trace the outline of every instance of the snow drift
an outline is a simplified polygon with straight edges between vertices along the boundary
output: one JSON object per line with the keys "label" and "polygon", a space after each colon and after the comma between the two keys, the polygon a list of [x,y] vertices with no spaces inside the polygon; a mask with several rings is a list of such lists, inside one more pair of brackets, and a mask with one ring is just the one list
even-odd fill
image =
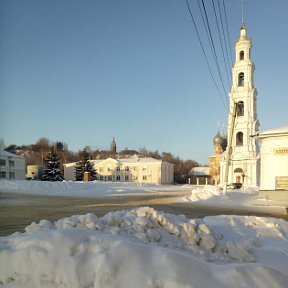
{"label": "snow drift", "polygon": [[248,216],[210,216],[203,219],[190,219],[182,215],[174,215],[158,211],[146,206],[132,210],[111,212],[100,218],[93,214],[79,215],[61,219],[52,223],[46,220],[26,226],[26,233],[15,233],[9,236],[0,238],[0,287],[59,287],[87,287],[116,287],[153,287],[164,288],[180,287],[286,287],[288,279],[288,225],[286,221],[279,219]]}

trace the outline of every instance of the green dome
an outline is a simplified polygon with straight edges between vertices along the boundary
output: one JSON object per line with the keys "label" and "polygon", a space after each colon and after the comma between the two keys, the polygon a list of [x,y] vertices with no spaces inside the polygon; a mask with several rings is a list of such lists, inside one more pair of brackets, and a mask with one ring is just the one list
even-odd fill
{"label": "green dome", "polygon": [[222,146],[222,144],[224,140],[223,136],[220,136],[222,135],[218,132],[213,139],[213,141],[214,145],[219,144]]}

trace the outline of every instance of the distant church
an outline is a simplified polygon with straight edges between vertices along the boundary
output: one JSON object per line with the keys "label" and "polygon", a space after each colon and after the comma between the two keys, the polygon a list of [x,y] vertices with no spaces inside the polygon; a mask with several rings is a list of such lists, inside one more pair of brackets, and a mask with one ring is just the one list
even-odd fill
{"label": "distant church", "polygon": [[259,121],[257,117],[256,105],[257,95],[257,90],[254,86],[254,74],[255,66],[250,57],[252,45],[251,40],[246,34],[246,28],[243,22],[240,32],[240,36],[235,46],[236,57],[235,58],[235,63],[232,69],[232,87],[229,94],[230,98],[230,103],[227,130],[227,150],[226,148],[225,137],[217,134],[214,138],[214,156],[209,157],[210,167],[210,173],[214,180],[222,186],[232,183],[240,183],[245,187],[254,187],[259,185],[260,161],[257,157],[259,153],[259,147],[258,140],[251,136],[256,134],[259,129]]}
{"label": "distant church", "polygon": [[223,153],[226,149],[227,145],[227,140],[225,135],[221,135],[219,131],[218,132],[213,139],[214,149],[214,155],[209,157],[209,172],[211,179],[215,185],[219,184],[220,180],[220,163],[223,158]]}

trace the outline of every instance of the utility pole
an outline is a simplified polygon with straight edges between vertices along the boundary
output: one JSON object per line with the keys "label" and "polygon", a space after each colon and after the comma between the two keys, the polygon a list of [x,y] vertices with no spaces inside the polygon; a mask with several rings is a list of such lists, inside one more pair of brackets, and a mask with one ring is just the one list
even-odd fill
{"label": "utility pole", "polygon": [[237,104],[233,99],[233,106],[232,113],[231,124],[228,137],[228,145],[226,151],[226,164],[225,169],[226,167],[225,174],[223,191],[225,193],[227,192],[227,188],[229,171],[229,165],[230,159],[232,152],[232,139],[234,131],[235,121],[237,110]]}

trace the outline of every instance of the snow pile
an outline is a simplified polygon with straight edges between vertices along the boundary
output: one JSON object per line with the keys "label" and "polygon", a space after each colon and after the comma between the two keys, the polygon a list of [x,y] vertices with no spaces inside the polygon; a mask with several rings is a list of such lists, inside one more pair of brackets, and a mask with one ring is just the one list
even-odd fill
{"label": "snow pile", "polygon": [[216,186],[203,186],[193,189],[192,190],[190,197],[187,198],[191,201],[207,200],[213,197],[222,195],[223,197],[224,195],[220,188]]}
{"label": "snow pile", "polygon": [[[210,260],[225,261],[229,261],[229,257],[241,261],[245,261],[252,262],[253,260],[249,253],[239,246],[229,243],[225,244],[220,241],[222,237],[216,234],[206,226],[202,219],[190,220],[184,216],[176,216],[172,214],[157,211],[152,208],[146,207],[142,207],[128,211],[123,211],[111,212],[100,218],[95,215],[90,213],[82,216],[73,216],[59,220],[53,224],[46,220],[42,220],[39,224],[33,223],[24,229],[28,233],[48,228],[64,230],[63,229],[77,228],[90,229],[104,232],[105,234],[118,235],[134,241],[139,241],[147,244],[152,242],[156,245],[173,249],[189,250],[189,253],[193,253]],[[237,253],[237,249],[239,256],[234,257]],[[210,254],[209,251],[217,254]],[[206,254],[201,250],[205,250]]]}
{"label": "snow pile", "polygon": [[228,190],[225,194],[223,191],[220,187],[207,185],[207,186],[196,187],[192,189],[191,195],[187,198],[187,200],[193,202],[200,201],[204,201],[208,203],[211,202],[217,203],[218,202],[220,203],[224,201],[226,202],[230,202],[234,200],[235,200],[239,203],[241,201],[249,201],[254,200],[258,198],[258,189],[254,188],[245,189],[245,191],[241,189],[233,190]]}
{"label": "snow pile", "polygon": [[288,223],[282,219],[264,218],[248,216],[210,216],[203,219],[189,219],[182,215],[178,216],[158,211],[146,206],[132,210],[111,212],[102,217],[92,214],[80,215],[64,218],[52,223],[46,220],[26,226],[25,233],[15,233],[9,236],[0,238],[0,287],[50,287],[76,287],[116,287],[160,287],[164,288],[181,287],[285,287],[288,280]]}

